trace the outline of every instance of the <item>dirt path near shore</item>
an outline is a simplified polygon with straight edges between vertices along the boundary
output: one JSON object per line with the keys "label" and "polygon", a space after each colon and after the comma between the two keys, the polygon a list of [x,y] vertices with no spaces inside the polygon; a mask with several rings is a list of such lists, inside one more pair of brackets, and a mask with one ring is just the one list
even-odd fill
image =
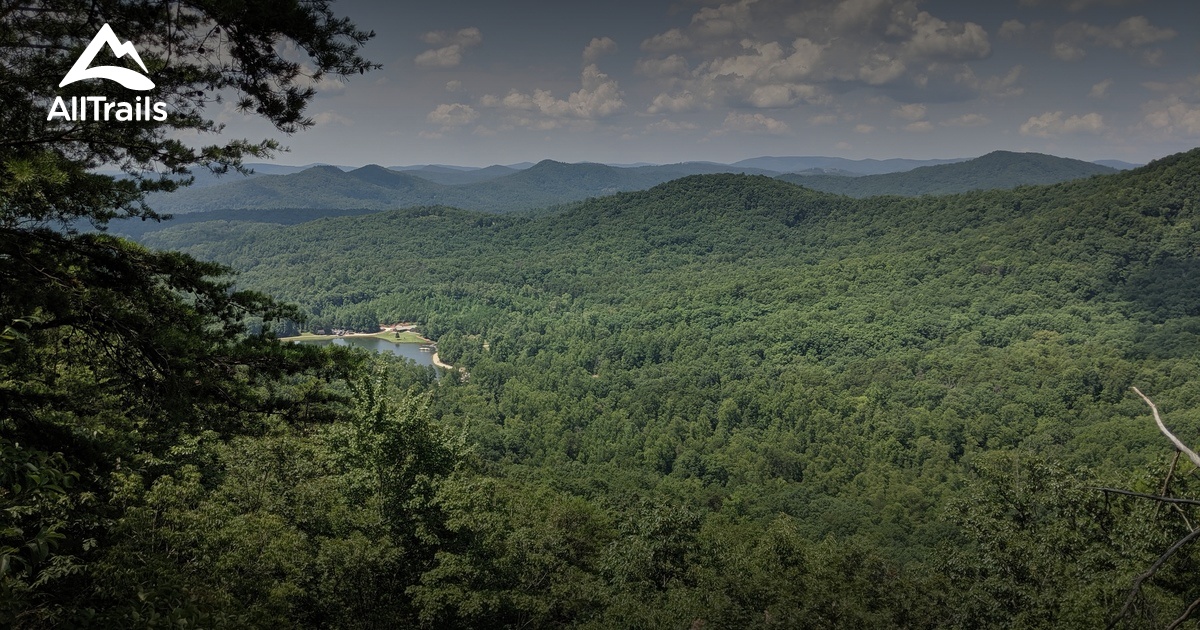
{"label": "dirt path near shore", "polygon": [[434,352],[431,357],[431,362],[437,367],[448,370],[451,370],[455,369],[454,366],[445,363],[441,361],[437,352]]}
{"label": "dirt path near shore", "polygon": [[457,369],[461,374],[464,381],[465,381],[471,377],[465,367],[460,367],[456,368],[449,364],[443,362],[438,355],[438,353],[434,352],[431,357],[431,362],[437,367],[446,370],[453,370]]}

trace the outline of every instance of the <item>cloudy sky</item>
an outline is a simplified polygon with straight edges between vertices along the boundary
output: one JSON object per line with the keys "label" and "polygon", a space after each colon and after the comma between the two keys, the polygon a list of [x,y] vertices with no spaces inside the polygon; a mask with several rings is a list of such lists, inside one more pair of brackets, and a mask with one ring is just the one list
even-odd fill
{"label": "cloudy sky", "polygon": [[[292,149],[275,161],[291,164],[326,162],[350,165],[439,163],[473,165],[552,159],[619,163],[706,160],[726,162],[762,155],[829,155],[853,158],[940,158],[976,156],[997,149],[1043,152],[1091,160],[1108,158],[1142,162],[1200,145],[1200,26],[1194,2],[1179,0],[665,0],[548,1],[456,0],[386,3],[373,0],[337,2],[337,10],[378,34],[364,52],[384,68],[346,83],[324,81],[310,110],[317,127],[282,140]],[[278,134],[229,111],[220,113],[231,134],[258,137]]]}

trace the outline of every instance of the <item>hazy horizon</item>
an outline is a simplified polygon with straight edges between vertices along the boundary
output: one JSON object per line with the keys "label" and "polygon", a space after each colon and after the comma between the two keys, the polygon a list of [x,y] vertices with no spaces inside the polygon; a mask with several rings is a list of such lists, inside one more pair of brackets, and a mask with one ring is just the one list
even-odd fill
{"label": "hazy horizon", "polygon": [[[853,161],[874,161],[907,160],[919,161],[960,160],[964,161],[978,158],[994,152],[986,151],[977,155],[963,155],[922,158],[899,156],[876,158],[853,158],[837,155],[819,154],[803,154],[751,155],[725,162],[701,159],[689,159],[666,162],[635,161],[627,162],[605,162],[587,159],[574,161],[545,158],[474,164],[437,162],[392,163],[366,162],[346,163],[342,162],[318,161],[299,163],[274,160],[255,160],[246,163],[251,164],[264,164],[281,167],[300,168],[319,166],[332,166],[350,168],[358,168],[374,165],[390,168],[435,167],[451,167],[479,169],[495,166],[510,166],[524,164],[536,164],[542,161],[548,160],[570,164],[600,164],[617,168],[630,167],[640,164],[651,165],[666,165],[686,163],[706,163],[724,165],[731,165],[743,161],[764,158],[786,159],[791,158],[818,158],[841,159]],[[1165,154],[1143,162],[1134,162],[1117,158],[1103,158],[1092,159],[1078,158],[1067,155],[1045,154],[1063,158],[1074,159],[1094,163],[1106,161],[1118,161],[1139,166],[1172,154]],[[1042,152],[1025,152],[1017,151],[1017,153],[1044,153]],[[995,151],[1006,151],[1000,148]]]}

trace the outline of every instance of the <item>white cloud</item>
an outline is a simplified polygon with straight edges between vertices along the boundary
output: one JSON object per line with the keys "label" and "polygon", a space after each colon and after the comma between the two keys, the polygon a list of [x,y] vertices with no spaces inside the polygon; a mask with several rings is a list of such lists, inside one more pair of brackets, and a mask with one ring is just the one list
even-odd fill
{"label": "white cloud", "polygon": [[671,52],[686,49],[690,47],[692,43],[690,38],[678,29],[672,29],[663,33],[649,38],[642,42],[641,47],[643,51],[654,53],[660,53]]}
{"label": "white cloud", "polygon": [[664,58],[639,59],[635,64],[634,71],[638,74],[651,78],[684,77],[688,76],[690,68],[685,58],[680,55],[674,54]]}
{"label": "white cloud", "polygon": [[823,114],[810,117],[808,122],[813,125],[827,125],[836,124],[840,118],[834,114]]}
{"label": "white cloud", "polygon": [[423,42],[432,46],[459,45],[467,47],[472,47],[481,43],[483,39],[480,29],[473,27],[468,27],[455,32],[449,31],[434,31],[425,33],[420,37]]}
{"label": "white cloud", "polygon": [[982,82],[980,89],[985,93],[990,95],[1002,97],[1013,96],[1019,96],[1024,92],[1023,88],[1018,87],[1017,83],[1024,69],[1020,64],[1010,69],[1008,73],[1002,76],[998,76],[990,77]]}
{"label": "white cloud", "polygon": [[746,39],[739,43],[740,54],[716,57],[700,65],[692,74],[692,78],[683,82],[692,93],[704,97],[706,103],[721,98],[738,107],[774,108],[791,107],[800,102],[817,103],[824,99],[824,93],[814,85],[799,81],[809,75],[822,53],[821,47],[806,39],[795,39],[788,48],[776,42],[760,43]]}
{"label": "white cloud", "polygon": [[976,76],[969,66],[963,65],[954,78],[955,82],[966,86],[987,96],[1002,98],[1023,95],[1024,89],[1017,84],[1024,70],[1024,66],[1018,65],[1011,68],[1006,74],[992,76],[982,80]]}
{"label": "white cloud", "polygon": [[653,132],[676,132],[693,131],[699,129],[699,125],[685,121],[681,122],[664,119],[647,125],[645,130]]}
{"label": "white cloud", "polygon": [[888,19],[887,13],[891,8],[887,0],[846,0],[838,3],[830,17],[833,25],[841,32],[870,29],[872,23]]}
{"label": "white cloud", "polygon": [[719,132],[727,132],[732,131],[737,132],[776,135],[785,135],[790,133],[791,129],[786,123],[759,113],[745,114],[730,112],[725,119]]}
{"label": "white cloud", "polygon": [[854,128],[854,132],[862,134],[868,134],[874,131],[875,127],[871,125],[863,123],[859,123]]}
{"label": "white cloud", "polygon": [[754,88],[746,99],[747,104],[760,109],[789,107],[795,100],[792,89],[785,85],[771,84],[773,85],[759,86]]}
{"label": "white cloud", "polygon": [[324,111],[313,116],[313,122],[318,126],[323,126],[333,124],[348,126],[353,125],[353,120],[332,111]]}
{"label": "white cloud", "polygon": [[1146,82],[1142,84],[1145,88],[1153,91],[1166,93],[1173,96],[1192,97],[1200,98],[1200,74],[1199,74],[1176,83],[1156,82]]}
{"label": "white cloud", "polygon": [[1158,28],[1150,24],[1149,20],[1143,16],[1134,16],[1120,22],[1114,29],[1089,29],[1089,33],[1099,44],[1114,48],[1121,48],[1138,47],[1168,41],[1176,37],[1177,32],[1169,28]]}
{"label": "white cloud", "polygon": [[1066,42],[1057,42],[1053,44],[1052,53],[1055,57],[1063,61],[1077,61],[1083,59],[1086,55],[1086,51],[1080,47]]}
{"label": "white cloud", "polygon": [[1056,111],[1029,118],[1019,129],[1021,135],[1045,138],[1063,134],[1082,133],[1101,133],[1105,128],[1102,116],[1097,113],[1091,113],[1081,116],[1073,115],[1065,118],[1063,111]]}
{"label": "white cloud", "polygon": [[641,47],[648,52],[685,54],[694,70],[689,77],[680,72],[682,65],[678,61],[660,68],[648,61],[638,65],[640,73],[675,83],[663,86],[672,90],[686,88],[708,101],[724,99],[733,106],[794,107],[802,103],[825,104],[833,93],[843,93],[847,83],[865,83],[885,91],[908,88],[911,84],[901,81],[905,76],[922,71],[932,63],[958,62],[985,58],[992,53],[987,31],[977,23],[949,21],[919,9],[920,0],[728,0],[722,3],[714,2],[695,11],[687,27],[672,29],[645,40]]}
{"label": "white cloud", "polygon": [[623,95],[616,81],[609,79],[608,75],[601,73],[595,65],[589,65],[584,70],[582,76],[582,89],[571,94],[568,101],[573,111],[581,118],[603,118],[614,114],[622,110],[625,105],[622,99]]}
{"label": "white cloud", "polygon": [[904,105],[893,110],[893,115],[900,118],[911,121],[917,121],[923,119],[926,114],[926,108],[924,104],[912,103]]}
{"label": "white cloud", "polygon": [[1057,30],[1054,37],[1053,55],[1064,61],[1077,61],[1087,55],[1083,45],[1088,44],[1120,50],[1133,50],[1153,44],[1169,41],[1178,35],[1174,29],[1154,27],[1145,16],[1136,16],[1125,19],[1113,27],[1105,27],[1079,22],[1068,23]]}
{"label": "white cloud", "polygon": [[616,81],[600,71],[596,65],[590,64],[583,69],[581,77],[581,88],[564,99],[557,98],[550,91],[538,89],[529,94],[514,90],[503,97],[485,95],[480,102],[483,106],[500,108],[514,112],[531,112],[543,118],[520,116],[516,119],[520,125],[537,129],[554,129],[562,119],[595,120],[611,116],[625,109],[624,95]]}
{"label": "white cloud", "polygon": [[913,132],[928,132],[933,130],[933,125],[928,121],[918,121],[907,124],[904,128],[906,131]]}
{"label": "white cloud", "polygon": [[344,90],[346,86],[344,78],[324,74],[319,79],[313,80],[311,77],[307,78],[307,84],[319,92],[328,93],[340,92]]}
{"label": "white cloud", "polygon": [[991,122],[989,118],[980,114],[973,113],[969,113],[940,123],[945,126],[964,127],[977,127],[986,125]]}
{"label": "white cloud", "polygon": [[586,63],[593,63],[602,56],[616,52],[617,48],[615,41],[608,37],[593,38],[583,51],[583,58]]}
{"label": "white cloud", "polygon": [[792,42],[791,55],[777,42],[757,43],[745,40],[740,44],[748,54],[713,59],[700,67],[700,71],[711,78],[728,77],[751,80],[759,83],[786,82],[802,79],[810,74],[821,55],[822,47],[803,37]]}
{"label": "white cloud", "polygon": [[446,83],[445,86],[446,91],[451,92],[456,92],[460,90],[462,86],[461,81],[455,80],[451,80]]}
{"label": "white cloud", "polygon": [[901,59],[890,57],[885,54],[873,54],[859,70],[858,75],[865,82],[872,85],[882,85],[894,81],[903,75],[907,68],[905,63]]}
{"label": "white cloud", "polygon": [[419,55],[414,59],[414,63],[419,67],[432,68],[448,68],[455,67],[461,63],[462,59],[462,47],[456,44],[447,47],[425,51]]}
{"label": "white cloud", "polygon": [[743,33],[752,25],[751,8],[758,0],[740,0],[735,3],[703,8],[693,16],[691,27],[697,34],[703,37],[726,37]]}
{"label": "white cloud", "polygon": [[1178,97],[1173,96],[1164,100],[1147,103],[1144,108],[1146,112],[1143,120],[1150,128],[1171,135],[1185,134],[1192,136],[1200,135],[1200,105],[1186,102]]}
{"label": "white cloud", "polygon": [[696,97],[690,92],[684,91],[675,95],[670,95],[666,93],[660,94],[654,98],[647,112],[651,114],[656,114],[666,112],[672,112],[677,113],[691,111],[697,108],[698,103]]}
{"label": "white cloud", "polygon": [[814,86],[803,84],[772,84],[756,87],[742,100],[745,105],[761,109],[790,107],[800,101],[806,101],[812,103],[819,102],[821,98],[819,91]]}
{"label": "white cloud", "polygon": [[430,68],[450,68],[458,66],[461,62],[465,51],[479,45],[483,40],[481,32],[478,28],[470,27],[455,32],[441,31],[428,32],[422,35],[422,41],[436,47],[423,52],[414,59],[414,63],[419,67]]}
{"label": "white cloud", "polygon": [[442,127],[444,131],[450,128],[465,126],[473,122],[479,118],[479,113],[469,105],[457,103],[439,105],[427,115],[427,121]]}
{"label": "white cloud", "polygon": [[908,46],[911,52],[917,56],[931,59],[954,60],[982,59],[991,55],[991,48],[987,33],[980,25],[970,22],[963,24],[950,24],[922,10],[912,24],[914,32]]}
{"label": "white cloud", "polygon": [[1106,98],[1109,89],[1113,84],[1114,82],[1110,77],[1093,85],[1089,93],[1089,97],[1094,98]]}
{"label": "white cloud", "polygon": [[1064,7],[1071,12],[1079,12],[1093,5],[1112,6],[1117,6],[1129,4],[1138,0],[1020,0],[1020,4],[1024,6],[1055,5],[1059,5]]}

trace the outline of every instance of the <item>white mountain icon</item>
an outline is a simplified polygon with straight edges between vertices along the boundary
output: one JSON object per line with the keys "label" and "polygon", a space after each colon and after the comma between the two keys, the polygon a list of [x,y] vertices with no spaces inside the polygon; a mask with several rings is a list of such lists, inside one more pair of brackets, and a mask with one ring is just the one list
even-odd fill
{"label": "white mountain icon", "polygon": [[98,78],[112,80],[129,89],[143,91],[152,89],[155,85],[149,78],[130,69],[114,66],[103,66],[89,67],[101,48],[107,44],[117,58],[129,56],[147,73],[145,66],[131,41],[121,43],[109,25],[105,23],[58,86],[62,87],[81,80]]}

